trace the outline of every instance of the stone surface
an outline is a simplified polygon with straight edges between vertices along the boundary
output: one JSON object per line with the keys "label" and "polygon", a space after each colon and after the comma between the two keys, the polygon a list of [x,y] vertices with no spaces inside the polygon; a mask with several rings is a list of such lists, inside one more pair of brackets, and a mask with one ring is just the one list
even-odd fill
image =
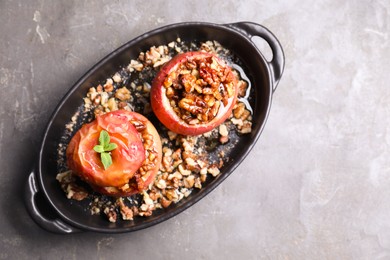
{"label": "stone surface", "polygon": [[[390,2],[386,0],[370,1],[349,0],[294,1],[191,1],[92,1],[0,0],[0,190],[0,259],[238,259],[390,259],[390,90],[389,85],[390,49],[389,43],[390,23]],[[258,143],[248,157],[226,181],[204,199],[183,213],[161,224],[135,233],[114,235],[86,233],[67,235],[57,235],[46,232],[37,226],[28,215],[23,202],[23,188],[28,174],[34,163],[45,125],[57,103],[77,79],[100,59],[127,41],[147,31],[168,24],[185,21],[203,21],[219,23],[245,21],[257,22],[269,28],[279,39],[285,49],[286,63],[285,72],[273,97],[273,104],[267,125]]]}

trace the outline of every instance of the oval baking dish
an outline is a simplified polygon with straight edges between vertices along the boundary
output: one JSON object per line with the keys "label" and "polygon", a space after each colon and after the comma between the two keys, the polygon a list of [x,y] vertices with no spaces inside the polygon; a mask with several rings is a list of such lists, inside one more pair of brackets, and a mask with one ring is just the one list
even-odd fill
{"label": "oval baking dish", "polygon": [[[82,231],[90,231],[110,233],[128,232],[146,228],[171,218],[197,202],[214,189],[230,175],[249,153],[258,139],[263,129],[269,113],[273,94],[282,75],[284,64],[284,56],[282,48],[278,40],[269,30],[258,24],[247,22],[234,23],[221,25],[217,24],[194,22],[189,22],[170,25],[148,32],[130,41],[110,54],[98,63],[79,80],[62,99],[50,119],[44,134],[36,165],[29,175],[26,185],[25,199],[27,208],[32,218],[43,228],[49,231],[59,233],[72,233]],[[96,85],[120,69],[128,65],[130,60],[136,58],[140,52],[154,46],[165,45],[178,38],[187,41],[204,41],[215,40],[235,55],[239,60],[242,68],[252,85],[252,99],[253,119],[252,132],[246,135],[238,136],[229,160],[223,167],[220,174],[205,183],[202,189],[194,191],[188,197],[165,209],[156,210],[151,217],[136,217],[131,221],[119,221],[115,223],[111,223],[99,216],[91,215],[88,211],[86,202],[80,202],[67,199],[56,179],[57,169],[56,151],[61,140],[64,127],[83,103],[83,98],[91,86]],[[253,42],[254,35],[263,38],[271,48],[273,56],[271,61],[267,61]]]}

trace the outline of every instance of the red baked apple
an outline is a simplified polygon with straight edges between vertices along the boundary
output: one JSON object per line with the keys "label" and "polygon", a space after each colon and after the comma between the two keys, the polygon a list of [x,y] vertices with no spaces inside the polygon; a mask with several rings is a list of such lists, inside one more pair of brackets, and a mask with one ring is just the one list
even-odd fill
{"label": "red baked apple", "polygon": [[[153,180],[160,167],[162,155],[161,141],[158,133],[155,128],[149,120],[143,116],[137,113],[124,110],[117,110],[97,117],[93,122],[86,124],[74,135],[69,144],[66,151],[67,161],[68,167],[78,176],[92,187],[96,191],[100,193],[116,197],[127,196],[137,193],[145,189]],[[99,138],[102,131],[107,131],[110,143],[114,144],[116,148],[108,152],[112,163],[106,168],[102,161],[101,154],[93,148],[99,144]]]}
{"label": "red baked apple", "polygon": [[225,121],[231,114],[231,112],[237,100],[237,78],[230,67],[216,55],[208,52],[199,51],[179,54],[173,58],[161,68],[153,81],[151,91],[151,105],[154,112],[157,117],[168,129],[179,134],[188,135],[198,135],[210,131]]}

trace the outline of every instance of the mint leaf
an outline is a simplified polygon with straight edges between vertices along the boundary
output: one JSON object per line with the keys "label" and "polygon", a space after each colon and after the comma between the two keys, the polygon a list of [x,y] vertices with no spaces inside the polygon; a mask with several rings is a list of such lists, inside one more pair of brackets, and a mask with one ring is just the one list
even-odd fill
{"label": "mint leaf", "polygon": [[101,145],[95,145],[93,149],[95,149],[93,150],[99,153],[103,153],[105,150],[103,146]]}
{"label": "mint leaf", "polygon": [[100,145],[104,146],[103,147],[109,144],[110,140],[110,137],[107,131],[103,130],[100,132],[99,141]]}
{"label": "mint leaf", "polygon": [[112,164],[112,159],[110,154],[105,152],[101,153],[101,160],[105,170]]}
{"label": "mint leaf", "polygon": [[104,146],[104,151],[108,152],[113,150],[117,148],[117,144],[113,143],[109,143],[108,145]]}
{"label": "mint leaf", "polygon": [[109,152],[117,148],[117,144],[113,143],[110,143],[110,137],[108,132],[104,130],[103,129],[100,133],[99,138],[99,145],[95,145],[93,149],[95,152],[100,153],[100,158],[105,170],[112,164],[112,160],[111,155]]}

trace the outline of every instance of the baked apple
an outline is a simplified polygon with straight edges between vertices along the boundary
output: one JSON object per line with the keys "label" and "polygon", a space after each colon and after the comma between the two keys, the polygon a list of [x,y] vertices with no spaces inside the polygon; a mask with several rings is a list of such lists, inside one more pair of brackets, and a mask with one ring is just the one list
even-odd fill
{"label": "baked apple", "polygon": [[158,133],[152,123],[145,117],[137,113],[124,110],[118,110],[99,116],[90,123],[83,125],[79,131],[74,135],[69,144],[66,151],[67,163],[70,170],[88,184],[96,191],[103,194],[116,197],[128,196],[143,191],[153,181],[155,176],[159,169],[162,155],[161,141]]}
{"label": "baked apple", "polygon": [[152,84],[151,93],[151,104],[153,111],[159,120],[170,130],[179,134],[188,135],[198,135],[210,131],[225,121],[231,114],[233,108],[237,100],[237,78],[230,67],[222,60],[214,54],[201,51],[196,52],[188,52],[177,55],[162,67],[154,79]]}

